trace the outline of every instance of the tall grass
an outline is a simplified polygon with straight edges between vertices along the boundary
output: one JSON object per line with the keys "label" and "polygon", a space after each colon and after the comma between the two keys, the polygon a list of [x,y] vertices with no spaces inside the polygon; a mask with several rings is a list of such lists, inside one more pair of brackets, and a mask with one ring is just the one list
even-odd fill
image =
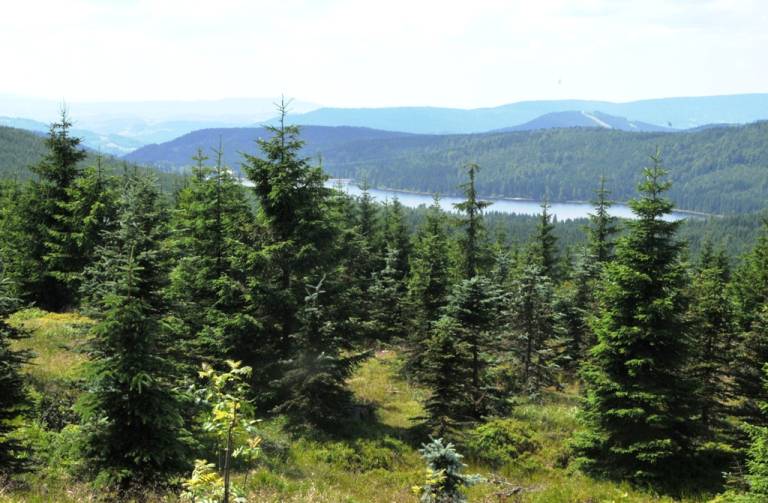
{"label": "tall grass", "polygon": [[[263,452],[248,478],[246,490],[250,502],[353,503],[417,503],[411,487],[422,483],[425,469],[417,448],[428,439],[424,430],[415,427],[411,418],[419,416],[426,392],[402,377],[397,351],[377,351],[375,356],[363,364],[349,382],[360,404],[375,411],[375,422],[344,420],[334,432],[286,432],[283,417],[269,417],[260,424]],[[578,390],[572,387],[563,392],[548,391],[535,400],[522,400],[504,421],[531,434],[537,448],[517,458],[492,466],[468,457],[466,473],[479,473],[490,481],[467,490],[470,501],[478,503],[514,502],[519,503],[667,503],[674,500],[634,490],[627,485],[592,479],[573,469],[567,444],[580,427],[577,420]],[[75,378],[84,356],[74,351],[85,339],[92,321],[76,314],[54,314],[30,308],[11,316],[11,322],[29,328],[32,337],[13,344],[36,351],[35,365],[25,370],[36,380]],[[86,483],[55,476],[56,466],[43,466],[37,473],[29,474],[16,485],[0,480],[0,501],[19,503],[62,503],[96,501],[105,495],[92,492]],[[147,488],[146,501],[180,501],[176,494],[156,494]],[[246,476],[241,466],[233,481],[242,485]],[[458,439],[458,452],[470,452],[464,439]],[[506,498],[502,494],[513,492],[519,487],[518,492]]]}

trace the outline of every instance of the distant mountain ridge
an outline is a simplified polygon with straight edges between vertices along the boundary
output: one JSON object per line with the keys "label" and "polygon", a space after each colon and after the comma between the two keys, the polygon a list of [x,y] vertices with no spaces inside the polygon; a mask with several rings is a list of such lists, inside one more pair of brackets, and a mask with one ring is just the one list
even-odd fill
{"label": "distant mountain ridge", "polygon": [[[549,113],[576,111],[595,111],[616,117],[625,117],[632,123],[640,122],[665,128],[682,130],[708,124],[725,123],[747,123],[768,119],[768,93],[699,97],[689,97],[642,100],[625,103],[583,100],[529,101],[514,103],[497,107],[468,110],[428,107],[354,108],[322,108],[302,114],[292,114],[287,117],[291,123],[310,125],[333,126],[345,125],[422,134],[463,134],[487,132],[520,125]],[[276,124],[274,119],[267,124]]]}
{"label": "distant mountain ridge", "polygon": [[[102,147],[112,142],[118,148],[108,153],[123,155],[130,150],[146,144],[166,142],[193,131],[213,127],[243,127],[258,121],[268,120],[276,115],[275,106],[282,98],[271,98],[230,98],[218,100],[178,101],[100,102],[65,102],[77,129],[93,134],[82,134],[88,138],[89,148],[94,148],[93,141],[97,137],[107,137],[102,142]],[[44,132],[48,129],[47,123],[58,120],[62,102],[25,96],[0,94],[0,116],[36,121],[45,124]],[[316,109],[321,105],[294,99],[289,106],[299,114]],[[27,127],[6,123],[1,124],[16,127]]]}
{"label": "distant mountain ridge", "polygon": [[593,112],[589,113],[585,111],[578,112],[574,111],[566,112],[552,112],[520,125],[494,130],[489,132],[528,131],[532,130],[573,127],[600,127],[625,131],[648,132],[677,132],[680,130],[646,123],[639,121],[630,121],[625,118],[613,116],[599,112]]}

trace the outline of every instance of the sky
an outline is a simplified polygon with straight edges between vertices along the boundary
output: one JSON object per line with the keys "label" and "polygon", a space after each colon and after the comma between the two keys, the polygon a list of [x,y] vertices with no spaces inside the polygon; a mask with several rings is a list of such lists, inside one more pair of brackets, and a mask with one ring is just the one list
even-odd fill
{"label": "sky", "polygon": [[69,101],[215,100],[224,98],[289,96],[331,107],[433,106],[470,109],[531,100],[588,99],[622,102],[655,98],[768,92],[768,2],[764,0],[327,0],[41,0],[7,2],[0,18],[0,45],[3,49],[0,92]]}

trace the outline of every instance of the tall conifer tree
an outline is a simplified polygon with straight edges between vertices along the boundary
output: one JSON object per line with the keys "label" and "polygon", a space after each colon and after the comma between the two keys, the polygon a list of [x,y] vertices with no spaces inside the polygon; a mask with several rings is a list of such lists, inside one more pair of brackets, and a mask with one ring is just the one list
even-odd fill
{"label": "tall conifer tree", "polygon": [[[309,158],[299,158],[299,153],[305,142],[299,139],[301,128],[295,125],[287,125],[285,120],[289,105],[283,102],[278,108],[280,115],[280,126],[264,126],[273,136],[267,140],[257,140],[264,158],[243,153],[244,161],[243,166],[258,201],[259,218],[267,233],[261,248],[254,259],[262,262],[264,273],[261,300],[264,316],[264,328],[261,335],[273,340],[261,340],[262,345],[274,345],[277,358],[288,359],[292,354],[292,337],[297,327],[296,321],[303,308],[305,278],[319,278],[333,266],[329,253],[336,237],[335,229],[327,219],[328,201],[333,191],[323,185],[329,177],[319,166],[311,166]],[[245,361],[253,367],[258,367],[257,362]]]}
{"label": "tall conifer tree", "polygon": [[26,333],[21,329],[11,326],[5,319],[14,312],[17,306],[17,301],[7,295],[9,281],[5,278],[0,278],[0,456],[0,473],[8,474],[26,471],[30,468],[30,461],[28,449],[17,439],[7,436],[19,427],[13,422],[21,413],[24,406],[28,399],[25,389],[23,376],[20,371],[23,365],[28,364],[33,355],[29,351],[11,349],[11,341],[27,337]]}
{"label": "tall conifer tree", "polygon": [[101,322],[92,329],[93,338],[88,349],[91,359],[86,368],[86,378],[91,389],[80,398],[77,408],[86,423],[82,454],[96,473],[96,482],[113,487],[123,494],[135,490],[142,491],[151,485],[164,485],[191,469],[192,439],[185,429],[181,413],[185,398],[174,386],[179,374],[177,366],[169,356],[170,344],[163,293],[169,267],[164,258],[164,228],[167,223],[162,203],[158,201],[153,178],[128,175],[120,207],[117,228],[105,238],[105,246],[99,250],[99,259],[87,274],[92,280],[87,289],[94,314]]}
{"label": "tall conifer tree", "polygon": [[589,200],[595,212],[589,214],[590,225],[584,227],[587,233],[588,239],[588,245],[591,253],[599,263],[604,263],[610,260],[612,256],[614,246],[611,237],[620,230],[617,224],[618,218],[609,214],[609,210],[614,203],[610,198],[612,191],[605,189],[605,175],[601,175],[600,180],[600,188],[592,190],[597,195],[597,200]]}
{"label": "tall conifer tree", "polygon": [[651,166],[643,171],[645,179],[638,187],[643,197],[630,201],[630,207],[637,219],[626,222],[630,233],[617,241],[615,260],[606,266],[606,280],[600,296],[600,315],[593,324],[599,343],[592,351],[592,360],[585,368],[583,374],[587,389],[583,416],[589,429],[577,440],[576,451],[588,471],[613,478],[629,479],[642,484],[670,482],[694,452],[693,440],[699,433],[697,420],[696,385],[685,373],[690,353],[684,316],[687,304],[683,291],[687,280],[685,266],[680,259],[683,244],[673,241],[681,222],[664,220],[676,205],[662,196],[672,183],[660,181],[667,172],[661,168],[660,154],[656,152],[651,158]]}
{"label": "tall conifer tree", "polygon": [[475,185],[475,174],[481,170],[479,165],[472,163],[462,166],[467,169],[469,181],[459,186],[464,193],[466,198],[464,202],[453,204],[454,208],[465,215],[459,218],[457,222],[459,226],[464,228],[464,234],[458,238],[460,252],[460,277],[468,280],[484,271],[490,262],[489,251],[486,245],[485,227],[482,222],[483,218],[482,211],[493,203],[491,202],[478,200]]}

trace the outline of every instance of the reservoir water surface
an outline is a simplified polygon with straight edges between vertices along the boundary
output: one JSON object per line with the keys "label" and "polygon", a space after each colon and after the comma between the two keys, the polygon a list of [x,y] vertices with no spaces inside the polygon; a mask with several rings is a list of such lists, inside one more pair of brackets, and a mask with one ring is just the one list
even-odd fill
{"label": "reservoir water surface", "polygon": [[[390,201],[395,197],[406,207],[430,206],[434,200],[431,195],[413,193],[390,190],[370,188],[367,192],[379,202]],[[528,200],[497,199],[479,198],[494,203],[484,211],[507,213],[534,215],[541,213],[541,202]],[[580,218],[587,218],[589,213],[595,213],[592,205],[588,203],[556,203],[550,203],[550,213],[556,215],[558,221]],[[616,203],[610,209],[611,215],[627,218],[634,218],[628,205]],[[440,203],[444,211],[455,212],[453,204],[461,202],[465,199],[458,196],[442,196]],[[363,192],[356,183],[342,183],[344,191],[351,195],[360,196]],[[673,220],[685,218],[705,218],[701,214],[683,212],[673,212],[668,219]],[[337,184],[339,180],[329,180],[326,185],[333,186]]]}

